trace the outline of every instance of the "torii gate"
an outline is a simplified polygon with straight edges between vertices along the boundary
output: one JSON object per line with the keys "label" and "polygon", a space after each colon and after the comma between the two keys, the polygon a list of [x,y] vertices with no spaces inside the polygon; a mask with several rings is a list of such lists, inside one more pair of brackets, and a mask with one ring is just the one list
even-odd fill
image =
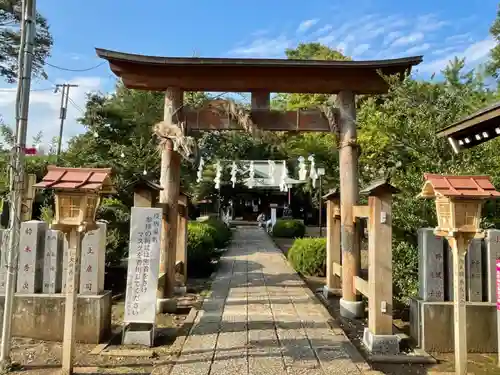
{"label": "torii gate", "polygon": [[[241,126],[220,113],[208,108],[197,110],[183,106],[183,91],[231,92],[251,92],[251,119],[260,129],[271,131],[305,131],[328,132],[338,129],[340,134],[339,143],[341,207],[342,285],[341,314],[346,317],[362,317],[363,305],[353,285],[353,277],[358,276],[360,261],[359,241],[353,223],[353,206],[359,204],[358,167],[358,152],[356,130],[355,94],[380,94],[388,92],[388,83],[378,74],[389,75],[407,72],[422,61],[422,56],[376,61],[332,61],[265,59],[155,57],[124,53],[96,48],[97,55],[109,62],[111,70],[121,79],[127,88],[165,92],[164,120],[166,124],[179,126],[183,124],[187,131],[232,130],[241,130]],[[272,112],[269,108],[271,92],[337,94],[336,107],[332,109],[333,119],[327,119],[322,110]],[[167,142],[162,153],[160,182],[163,188],[160,201],[168,206],[168,217],[177,217],[180,182],[180,158],[173,148],[172,142]],[[164,226],[162,240],[163,258],[160,268],[160,275],[166,275],[165,282],[159,282],[159,298],[171,298],[173,294],[177,228],[176,219]]]}

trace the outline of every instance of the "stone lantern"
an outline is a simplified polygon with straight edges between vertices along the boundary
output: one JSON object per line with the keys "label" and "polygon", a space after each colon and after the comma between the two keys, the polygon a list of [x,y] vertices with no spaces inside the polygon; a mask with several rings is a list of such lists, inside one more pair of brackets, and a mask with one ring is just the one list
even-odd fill
{"label": "stone lantern", "polygon": [[419,196],[423,198],[435,198],[438,225],[435,229],[435,235],[447,238],[453,253],[453,279],[454,301],[455,367],[456,373],[462,375],[467,373],[466,301],[465,274],[465,257],[470,241],[475,238],[482,238],[483,234],[480,228],[481,211],[484,200],[500,197],[500,192],[496,191],[490,180],[489,176],[465,176],[424,174],[425,183]]}
{"label": "stone lantern", "polygon": [[48,166],[48,172],[40,183],[34,184],[34,188],[51,189],[55,190],[55,216],[51,228],[61,230],[68,239],[68,256],[66,288],[65,314],[62,361],[62,369],[64,374],[71,374],[73,369],[73,359],[76,328],[77,298],[80,274],[80,260],[83,234],[87,231],[96,229],[95,216],[102,194],[114,193],[110,178],[111,169],[105,168],[66,168],[54,166]]}

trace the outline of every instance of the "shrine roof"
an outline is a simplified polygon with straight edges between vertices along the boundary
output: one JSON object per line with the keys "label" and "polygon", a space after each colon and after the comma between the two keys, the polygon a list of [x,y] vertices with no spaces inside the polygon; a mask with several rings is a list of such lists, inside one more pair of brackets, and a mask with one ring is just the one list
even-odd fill
{"label": "shrine roof", "polygon": [[436,132],[438,137],[447,137],[452,146],[454,151],[457,153],[463,149],[471,148],[500,136],[500,101],[470,115]]}
{"label": "shrine roof", "polygon": [[425,183],[420,196],[424,198],[430,198],[438,196],[457,198],[479,198],[479,199],[500,197],[500,192],[497,191],[491,182],[490,177],[485,175],[475,176],[468,175],[464,176],[452,175],[424,174]]}
{"label": "shrine roof", "polygon": [[328,200],[340,197],[340,189],[337,187],[330,189],[322,198],[326,200]]}
{"label": "shrine roof", "polygon": [[246,92],[256,91],[302,93],[334,93],[344,90],[348,90],[361,94],[374,94],[385,93],[388,89],[387,83],[379,74],[389,75],[407,72],[414,66],[422,62],[422,56],[417,56],[394,59],[366,61],[342,61],[275,59],[174,57],[160,57],[126,53],[96,48],[97,55],[109,62],[111,70],[122,79],[125,87],[146,90],[163,91],[170,87],[175,87],[185,91]]}
{"label": "shrine roof", "polygon": [[112,185],[110,177],[111,173],[111,168],[73,168],[59,167],[49,164],[47,173],[40,182],[34,185],[34,187],[41,188],[47,188],[61,190],[73,190],[94,191],[98,191],[102,193],[113,193],[114,189]]}
{"label": "shrine roof", "polygon": [[387,179],[383,178],[384,179],[380,179],[372,181],[367,187],[363,188],[360,192],[360,194],[365,195],[375,195],[385,193],[396,194],[400,192],[401,191],[397,188],[391,185]]}

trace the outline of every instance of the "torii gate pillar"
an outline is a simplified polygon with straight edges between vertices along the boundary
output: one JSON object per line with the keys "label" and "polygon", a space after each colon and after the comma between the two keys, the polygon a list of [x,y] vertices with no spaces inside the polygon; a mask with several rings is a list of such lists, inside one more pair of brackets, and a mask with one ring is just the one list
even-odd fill
{"label": "torii gate pillar", "polygon": [[356,118],[355,95],[350,91],[340,91],[337,96],[337,108],[339,109],[338,122],[340,130],[339,149],[340,192],[341,234],[342,260],[342,297],[340,301],[340,312],[343,317],[352,318],[362,317],[364,313],[364,305],[356,291],[354,284],[354,277],[359,275],[360,265],[360,239],[359,232],[353,220],[353,206],[359,204],[358,165],[358,153],[356,127]]}
{"label": "torii gate pillar", "polygon": [[[157,298],[158,296],[158,308],[159,312],[175,312],[177,306],[174,297],[176,252],[177,236],[178,203],[180,188],[180,156],[174,149],[173,142],[168,138],[162,148],[161,155],[160,184],[163,189],[160,193],[159,201],[164,208],[161,242],[160,265],[160,271]],[[175,88],[170,88],[165,91],[164,121],[172,125],[180,126],[179,121],[181,114],[183,102],[183,92]]]}

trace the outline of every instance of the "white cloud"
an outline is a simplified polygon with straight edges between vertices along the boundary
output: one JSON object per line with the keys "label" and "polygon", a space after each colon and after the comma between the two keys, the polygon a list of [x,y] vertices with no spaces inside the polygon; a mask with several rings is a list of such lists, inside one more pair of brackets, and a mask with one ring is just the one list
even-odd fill
{"label": "white cloud", "polygon": [[384,46],[389,44],[394,40],[402,36],[402,32],[398,31],[392,31],[384,38],[383,43]]}
{"label": "white cloud", "polygon": [[312,38],[319,37],[332,30],[333,28],[333,26],[329,24],[326,25],[316,30],[309,34],[309,37]]}
{"label": "white cloud", "polygon": [[310,20],[306,20],[300,23],[299,27],[297,28],[297,32],[300,33],[302,33],[306,31],[315,25],[319,22],[319,19],[308,19]]}
{"label": "white cloud", "polygon": [[451,53],[445,57],[431,61],[419,67],[419,71],[430,73],[436,73],[442,70],[456,57],[461,58],[465,58],[466,65],[469,66],[480,63],[488,56],[490,51],[495,45],[495,41],[489,38],[470,44],[466,49],[461,52]]}
{"label": "white cloud", "polygon": [[426,14],[428,15],[424,15],[417,17],[416,23],[416,27],[418,30],[425,31],[434,31],[439,29],[445,26],[449,25],[449,21],[439,20],[436,15],[432,14]]}
{"label": "white cloud", "polygon": [[282,34],[281,36],[274,38],[259,38],[253,41],[248,45],[235,48],[228,53],[233,56],[256,57],[273,57],[282,56],[285,50],[292,45],[292,41]]}
{"label": "white cloud", "polygon": [[408,35],[399,37],[395,40],[394,41],[391,46],[394,47],[406,46],[407,45],[418,42],[424,39],[424,34],[421,32],[415,32]]}
{"label": "white cloud", "polygon": [[370,48],[370,44],[365,43],[357,46],[353,49],[351,54],[353,58],[354,57],[358,57],[360,56]]}
{"label": "white cloud", "polygon": [[[28,123],[28,136],[27,143],[30,144],[31,138],[36,135],[39,131],[43,131],[43,142],[48,143],[54,136],[58,136],[60,122],[59,117],[61,93],[56,93],[50,91],[32,91],[30,94],[30,103]],[[75,77],[68,80],[64,80],[79,86],[70,88],[70,97],[74,103],[69,101],[67,115],[64,127],[63,140],[67,140],[80,133],[85,129],[77,123],[77,119],[82,116],[81,110],[85,110],[86,93],[92,91],[97,91],[101,89],[103,85],[103,79],[100,77]],[[14,106],[16,93],[15,90],[0,92],[0,113],[5,123],[13,127],[15,123],[15,110]],[[63,80],[56,80],[56,83],[62,83]]]}
{"label": "white cloud", "polygon": [[414,54],[421,53],[426,51],[431,47],[430,43],[426,43],[419,45],[409,48],[405,53],[409,55]]}

